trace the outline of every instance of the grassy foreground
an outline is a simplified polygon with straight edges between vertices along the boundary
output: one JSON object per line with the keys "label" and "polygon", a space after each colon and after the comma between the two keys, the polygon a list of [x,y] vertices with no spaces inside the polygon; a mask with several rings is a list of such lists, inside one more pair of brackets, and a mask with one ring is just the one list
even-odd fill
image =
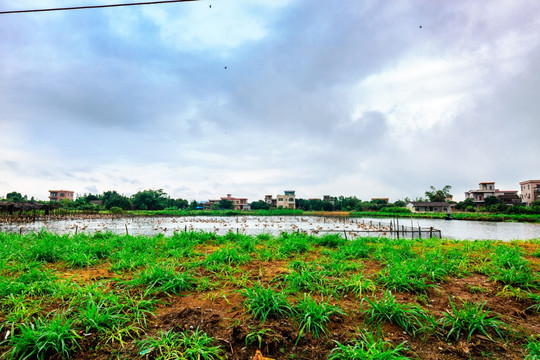
{"label": "grassy foreground", "polygon": [[0,232],[0,352],[3,358],[54,359],[63,358],[86,359],[252,359],[257,349],[271,359],[439,359],[484,358],[540,359],[540,294],[539,290],[540,240],[510,242],[361,238],[348,242],[336,234],[317,237],[300,234],[263,235],[253,236],[230,233],[224,236],[201,232],[180,232],[171,237],[122,236],[104,232],[93,235],[62,236],[42,232],[23,236]]}

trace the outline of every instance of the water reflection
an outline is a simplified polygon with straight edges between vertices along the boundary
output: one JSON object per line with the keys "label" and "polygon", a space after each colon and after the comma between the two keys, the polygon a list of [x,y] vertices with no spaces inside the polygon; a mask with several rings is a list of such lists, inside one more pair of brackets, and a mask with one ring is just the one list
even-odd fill
{"label": "water reflection", "polygon": [[[219,234],[224,234],[230,231],[252,234],[266,233],[277,234],[282,232],[301,231],[309,234],[316,233],[322,234],[326,231],[337,231],[352,234],[356,231],[373,228],[389,226],[391,219],[367,218],[332,218],[305,216],[275,216],[261,217],[251,216],[229,217],[200,217],[139,217],[104,219],[79,219],[52,221],[38,221],[28,224],[0,224],[0,231],[26,233],[44,230],[61,234],[90,233],[110,231],[117,234],[150,235],[158,233],[170,236],[179,231],[188,230],[198,230],[215,232]],[[520,223],[506,223],[454,220],[450,221],[431,219],[399,219],[399,226],[430,228],[440,229],[444,238],[478,240],[492,239],[504,240],[540,238],[540,224]],[[382,235],[382,233],[368,233],[375,236]],[[369,235],[365,232],[359,235]]]}

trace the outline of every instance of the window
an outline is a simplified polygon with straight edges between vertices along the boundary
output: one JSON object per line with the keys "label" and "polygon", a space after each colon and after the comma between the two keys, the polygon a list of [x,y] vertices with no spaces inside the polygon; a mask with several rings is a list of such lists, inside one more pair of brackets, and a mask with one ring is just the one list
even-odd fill
{"label": "window", "polygon": [[65,194],[64,193],[60,193],[60,197],[65,197]]}

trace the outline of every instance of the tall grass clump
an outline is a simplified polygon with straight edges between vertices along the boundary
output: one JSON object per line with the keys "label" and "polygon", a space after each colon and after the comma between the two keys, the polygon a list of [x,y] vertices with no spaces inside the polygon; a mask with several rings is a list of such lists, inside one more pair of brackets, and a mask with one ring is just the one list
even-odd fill
{"label": "tall grass clump", "polygon": [[390,291],[386,291],[380,300],[376,298],[372,300],[365,298],[364,299],[371,307],[363,312],[366,320],[370,324],[377,324],[386,321],[397,325],[401,327],[408,333],[414,337],[418,333],[426,333],[435,327],[435,321],[433,317],[419,306],[414,304],[402,304],[397,301]]}
{"label": "tall grass clump", "polygon": [[69,235],[60,236],[43,231],[27,235],[25,238],[30,242],[26,252],[29,261],[37,261],[47,263],[53,263],[58,261],[62,258],[64,251],[64,244],[69,241]]}
{"label": "tall grass clump", "polygon": [[77,342],[78,338],[77,334],[72,328],[71,320],[59,315],[48,321],[38,317],[34,323],[24,324],[19,325],[19,331],[9,338],[9,344],[13,347],[11,351],[11,358],[24,359],[36,358],[40,360],[61,356],[63,358],[69,358],[75,347],[79,347]]}
{"label": "tall grass clump", "polygon": [[346,243],[338,249],[334,256],[335,258],[342,259],[350,260],[355,259],[362,259],[369,258],[372,252],[373,252],[373,248],[368,244],[368,239],[364,238],[359,238],[354,240],[353,240]]}
{"label": "tall grass clump", "polygon": [[0,275],[0,297],[5,297],[11,295],[20,295],[24,294],[37,295],[53,294],[59,288],[55,281],[57,278],[51,270],[41,270],[41,268],[37,266],[32,266],[24,272],[17,274],[17,276],[4,276]]}
{"label": "tall grass clump", "polygon": [[321,236],[314,239],[314,243],[320,246],[321,246],[334,249],[339,248],[347,243],[348,241],[344,238],[339,233],[337,234],[326,234]]}
{"label": "tall grass clump", "polygon": [[398,291],[403,291],[415,293],[425,293],[430,286],[427,282],[427,280],[422,271],[416,265],[414,261],[402,261],[400,262],[388,263],[386,267],[379,273],[375,281],[389,290]]}
{"label": "tall grass clump", "polygon": [[129,318],[123,311],[123,309],[115,295],[111,294],[106,295],[102,294],[96,296],[90,292],[87,298],[80,304],[79,304],[77,309],[79,314],[80,321],[86,332],[95,331],[99,332],[105,329],[109,329],[117,326],[121,326],[128,322]]}
{"label": "tall grass clump", "polygon": [[156,360],[168,360],[172,359],[185,360],[220,360],[226,358],[225,352],[220,345],[214,345],[215,339],[209,336],[201,330],[197,329],[195,331],[175,332],[171,330],[167,332],[161,331],[158,336],[145,339],[139,342],[139,346],[141,350],[140,354],[144,355],[151,353]]}
{"label": "tall grass clump", "polygon": [[266,288],[257,283],[253,288],[245,288],[242,295],[246,297],[243,304],[252,315],[257,319],[261,320],[261,324],[265,322],[267,318],[272,317],[276,318],[283,317],[288,317],[293,314],[293,309],[287,300],[286,293],[282,292],[277,292],[271,288]]}
{"label": "tall grass clump", "polygon": [[490,332],[494,332],[502,339],[503,337],[501,332],[506,324],[500,320],[498,315],[491,314],[488,309],[484,310],[487,301],[477,304],[465,300],[459,308],[451,301],[450,302],[453,311],[445,313],[439,324],[444,328],[449,330],[445,337],[448,339],[454,336],[457,340],[462,334],[466,336],[468,342],[473,334],[482,334],[492,339]]}
{"label": "tall grass clump", "polygon": [[362,333],[360,339],[355,339],[344,345],[335,340],[336,346],[331,352],[328,359],[331,360],[358,360],[362,359],[371,360],[405,360],[409,358],[401,354],[406,351],[404,342],[395,347],[389,342],[383,339],[376,339],[372,333]]}
{"label": "tall grass clump", "polygon": [[184,272],[177,272],[173,269],[160,265],[156,265],[142,271],[132,280],[128,282],[129,285],[134,286],[146,286],[151,293],[160,293],[158,292],[179,294],[180,292],[193,289],[196,285],[196,281],[193,275],[191,275],[188,271]]}
{"label": "tall grass clump", "polygon": [[231,246],[226,246],[215,251],[206,257],[202,264],[206,267],[213,270],[218,270],[225,265],[241,265],[250,262],[251,258],[250,254],[237,247]]}
{"label": "tall grass clump", "polygon": [[533,288],[537,286],[538,279],[534,274],[528,262],[523,256],[519,248],[507,245],[498,245],[494,252],[491,263],[486,265],[483,272],[493,280],[507,285],[516,286],[523,288]]}
{"label": "tall grass clump", "polygon": [[346,315],[344,311],[338,306],[329,304],[329,300],[318,302],[305,293],[303,297],[296,305],[296,316],[300,325],[300,329],[297,342],[305,331],[311,333],[314,337],[318,338],[320,335],[329,333],[328,332],[327,324],[331,321],[331,317],[335,315]]}
{"label": "tall grass clump", "polygon": [[288,257],[294,254],[301,254],[305,253],[309,250],[310,246],[310,238],[308,235],[301,233],[287,233],[283,232],[277,239],[278,247],[277,251],[284,257]]}

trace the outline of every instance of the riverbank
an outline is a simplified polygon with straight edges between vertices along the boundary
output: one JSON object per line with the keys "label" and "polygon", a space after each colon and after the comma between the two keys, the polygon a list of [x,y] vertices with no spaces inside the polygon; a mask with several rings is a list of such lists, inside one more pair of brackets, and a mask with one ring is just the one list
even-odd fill
{"label": "riverbank", "polygon": [[0,352],[19,359],[30,355],[55,358],[70,356],[75,359],[150,358],[192,358],[188,354],[196,350],[210,359],[230,358],[249,360],[259,350],[267,357],[277,360],[300,358],[315,360],[365,358],[369,356],[451,360],[496,358],[519,359],[540,357],[540,294],[539,289],[540,241],[458,241],[431,239],[389,239],[364,237],[350,242],[334,234],[318,237],[297,233],[272,236],[265,234],[254,236],[232,233],[221,236],[211,233],[187,231],[170,236],[129,236],[106,233],[59,236],[45,232],[26,235],[0,233],[0,339]]}
{"label": "riverbank", "polygon": [[[152,217],[156,216],[173,217],[189,217],[198,216],[205,217],[228,216],[314,216],[348,218],[383,218],[390,219],[394,218],[407,219],[447,219],[448,213],[415,213],[372,211],[361,212],[333,211],[306,211],[294,209],[252,210],[247,211],[233,210],[134,210],[113,212],[109,211],[90,212],[59,209],[47,215],[40,212],[32,212],[17,214],[0,214],[0,223],[15,222],[26,222],[38,220],[53,220],[73,218],[89,219],[103,217]],[[452,220],[484,221],[493,222],[517,222],[540,223],[540,215],[525,215],[459,212],[452,212],[451,216]]]}

